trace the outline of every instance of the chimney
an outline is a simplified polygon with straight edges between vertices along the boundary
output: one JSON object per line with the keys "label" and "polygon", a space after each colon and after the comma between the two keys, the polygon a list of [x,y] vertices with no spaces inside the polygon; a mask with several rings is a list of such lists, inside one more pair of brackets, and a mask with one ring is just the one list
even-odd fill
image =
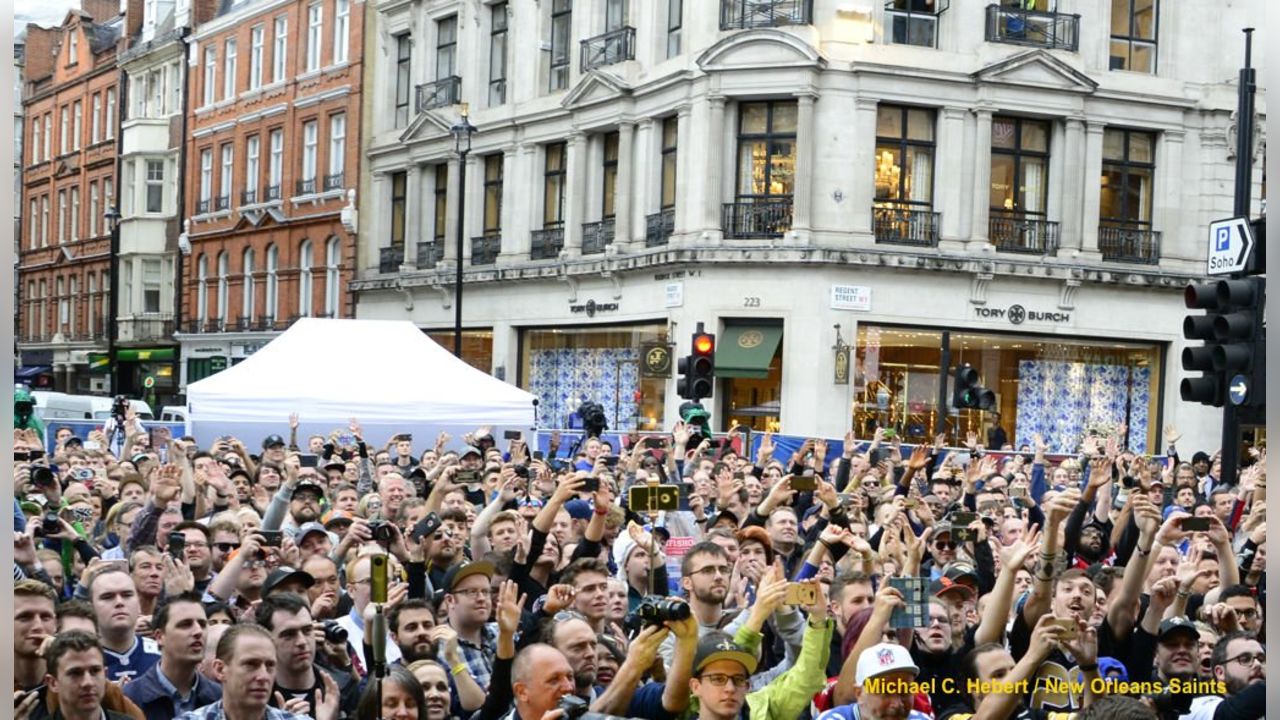
{"label": "chimney", "polygon": [[199,26],[212,20],[216,17],[220,2],[217,0],[192,0],[191,21],[191,26],[193,30],[198,29]]}
{"label": "chimney", "polygon": [[60,33],[59,29],[46,29],[34,24],[27,24],[26,29],[26,39],[24,81],[35,81],[52,75],[54,67],[56,48]]}
{"label": "chimney", "polygon": [[119,0],[81,0],[81,9],[90,16],[95,24],[103,24],[113,19],[121,14],[120,4]]}
{"label": "chimney", "polygon": [[126,0],[125,27],[125,37],[128,39],[136,38],[140,34],[144,20],[144,0]]}

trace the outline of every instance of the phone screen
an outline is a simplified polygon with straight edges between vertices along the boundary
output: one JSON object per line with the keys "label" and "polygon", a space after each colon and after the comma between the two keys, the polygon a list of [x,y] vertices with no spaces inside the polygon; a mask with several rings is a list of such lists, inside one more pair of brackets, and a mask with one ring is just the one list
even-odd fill
{"label": "phone screen", "polygon": [[176,560],[184,560],[185,544],[186,538],[184,532],[171,532],[168,537],[168,550],[171,557]]}
{"label": "phone screen", "polygon": [[895,577],[889,579],[889,584],[901,592],[906,604],[893,609],[890,621],[890,628],[904,628],[927,627],[929,618],[929,605],[927,593],[928,579],[924,577]]}
{"label": "phone screen", "polygon": [[300,466],[304,468],[314,468],[318,466],[319,457],[314,454],[306,453],[304,454],[299,454],[299,458]]}

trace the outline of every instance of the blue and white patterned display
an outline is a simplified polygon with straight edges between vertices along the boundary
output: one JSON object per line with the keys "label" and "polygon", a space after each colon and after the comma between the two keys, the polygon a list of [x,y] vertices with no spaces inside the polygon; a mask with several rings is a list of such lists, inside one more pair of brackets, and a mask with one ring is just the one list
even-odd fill
{"label": "blue and white patterned display", "polygon": [[1116,427],[1127,422],[1129,426],[1130,450],[1141,453],[1146,451],[1147,443],[1151,372],[1149,368],[1056,361],[1026,360],[1019,362],[1019,380],[1015,446],[1033,445],[1033,436],[1040,433],[1053,453],[1075,453],[1086,430],[1092,427]]}
{"label": "blue and white patterned display", "polygon": [[[538,417],[540,427],[558,428],[581,427],[575,414],[571,423],[570,416],[576,412],[578,403],[590,400],[603,405],[610,429],[631,429],[638,410],[634,395],[639,388],[639,350],[635,348],[591,348],[575,349],[564,348],[532,351],[528,390],[539,398]],[[577,402],[570,407],[570,400]]]}

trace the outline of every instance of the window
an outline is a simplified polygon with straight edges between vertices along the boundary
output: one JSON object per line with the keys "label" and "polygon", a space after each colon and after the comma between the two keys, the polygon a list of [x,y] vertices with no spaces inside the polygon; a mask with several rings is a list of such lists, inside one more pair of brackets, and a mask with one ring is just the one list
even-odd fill
{"label": "window", "polygon": [[96,304],[98,301],[96,276],[91,273],[87,274],[86,294],[86,305],[87,309],[86,313],[87,335],[92,338],[96,335],[97,319]]}
{"label": "window", "polygon": [[230,143],[226,143],[221,146],[221,163],[219,200],[217,209],[221,210],[229,207],[229,201],[232,187],[233,145]]}
{"label": "window", "polygon": [[437,242],[437,247],[441,247],[446,233],[447,203],[448,165],[443,163],[435,165],[434,191],[433,197],[434,203],[434,218],[433,239]]}
{"label": "window", "polygon": [[389,242],[392,247],[403,248],[405,242],[406,230],[407,172],[401,172],[391,173],[391,230]]}
{"label": "window", "polygon": [[70,138],[69,107],[63,106],[60,110],[60,154],[67,154],[70,150]]}
{"label": "window", "polygon": [[275,19],[274,24],[274,36],[272,82],[282,82],[286,73],[287,45],[287,17],[282,16]]}
{"label": "window", "polygon": [[245,180],[243,185],[245,196],[243,200],[245,204],[258,203],[257,192],[259,185],[259,166],[260,140],[259,136],[255,135],[246,139],[246,153]]}
{"label": "window", "polygon": [[199,198],[204,207],[197,210],[197,213],[210,211],[209,202],[212,197],[212,190],[213,154],[211,148],[207,148],[201,151],[201,177],[200,194]]}
{"label": "window", "polygon": [[249,90],[257,90],[262,84],[264,41],[265,30],[263,26],[257,26],[251,29],[251,50],[249,74]]}
{"label": "window", "polygon": [[100,93],[95,93],[92,98],[92,114],[90,122],[91,126],[91,144],[95,144],[101,140],[101,105],[102,99]]}
{"label": "window", "polygon": [[457,16],[449,16],[436,22],[437,36],[437,46],[435,62],[435,76],[438,81],[456,76],[457,27]]}
{"label": "window", "polygon": [[72,28],[68,33],[67,57],[66,60],[67,64],[75,64],[78,59],[78,34],[76,29]]}
{"label": "window", "polygon": [[300,192],[315,192],[315,181],[317,169],[317,155],[318,129],[316,120],[310,120],[303,123],[304,141],[301,175],[303,183],[310,182],[311,184],[309,188],[300,189]]}
{"label": "window", "polygon": [[103,297],[102,306],[102,327],[106,328],[110,326],[110,298],[111,294],[108,276],[108,270],[101,273],[99,285],[101,289]]}
{"label": "window", "polygon": [[41,124],[38,119],[32,123],[32,164],[41,162],[42,139],[41,134]]}
{"label": "window", "polygon": [[255,317],[255,286],[253,274],[255,261],[253,248],[249,247],[244,250],[242,257],[242,270],[243,274],[242,285],[242,301],[241,316],[250,320]]}
{"label": "window", "polygon": [[546,146],[544,168],[544,227],[559,226],[563,221],[563,215],[566,173],[566,145],[562,143],[555,143]]}
{"label": "window", "polygon": [[38,220],[39,216],[39,201],[33,197],[30,201],[29,224],[29,246],[34,249],[39,246],[40,240],[40,235],[39,231],[40,227]]}
{"label": "window", "polygon": [[157,313],[161,311],[162,264],[160,259],[144,259],[142,263],[143,271],[142,279],[143,289],[143,313]]}
{"label": "window", "polygon": [[41,201],[40,220],[41,230],[40,234],[41,238],[40,242],[42,247],[47,246],[49,238],[49,224],[50,216],[49,197],[47,194],[41,197]]}
{"label": "window", "polygon": [[[115,201],[114,186],[114,182],[112,178],[108,177],[103,179],[103,201],[105,206],[114,206]],[[104,228],[105,230],[109,230],[109,228]]]}
{"label": "window", "polygon": [[37,296],[39,299],[39,306],[38,313],[39,317],[38,324],[40,335],[43,336],[47,325],[47,319],[45,299],[47,298],[47,289],[46,280],[39,280],[39,291]]}
{"label": "window", "polygon": [[394,107],[394,126],[398,128],[407,126],[410,114],[410,99],[412,86],[411,65],[412,39],[407,33],[396,36],[397,59],[396,64],[396,77]]}
{"label": "window", "polygon": [[66,190],[59,190],[57,195],[58,201],[58,228],[57,239],[60,244],[67,240],[67,231],[68,227],[67,218],[67,194]]}
{"label": "window", "polygon": [[1157,67],[1158,0],[1111,0],[1110,70],[1125,70],[1155,74]]}
{"label": "window", "polygon": [[739,115],[737,193],[739,200],[782,196],[789,197],[794,189],[797,106],[795,102],[753,102],[741,104]]}
{"label": "window", "polygon": [[488,155],[484,159],[485,166],[484,187],[484,225],[483,230],[485,235],[500,235],[502,227],[501,211],[502,213],[504,158],[502,153]]}
{"label": "window", "polygon": [[[895,44],[902,44],[926,47],[936,47],[936,41],[939,16],[947,7],[945,2],[940,3],[935,0],[892,0],[885,6],[886,22],[886,39]],[[1037,8],[1033,5],[1027,7],[1028,10],[1045,10],[1044,7]],[[1017,23],[1025,23],[1018,18]]]}
{"label": "window", "polygon": [[679,55],[681,47],[683,0],[667,0],[667,36],[666,57],[670,58]]}
{"label": "window", "polygon": [[56,280],[56,289],[58,313],[58,331],[65,331],[69,321],[69,305],[68,298],[65,292],[64,278],[60,276]]}
{"label": "window", "polygon": [[195,314],[198,321],[202,323],[207,319],[207,284],[208,276],[207,259],[206,255],[202,254],[197,258],[197,288],[196,309]]}
{"label": "window", "polygon": [[124,185],[126,189],[126,193],[123,199],[123,215],[132,217],[134,213],[134,197],[136,193],[135,176],[135,164],[133,160],[127,160],[122,163],[124,174]]}
{"label": "window", "polygon": [[81,150],[81,141],[83,126],[83,121],[82,102],[78,100],[73,104],[73,121],[72,136],[73,150]]}
{"label": "window", "polygon": [[1108,128],[1104,132],[1101,186],[1101,219],[1103,223],[1140,225],[1149,227],[1152,215],[1152,196],[1156,138],[1152,133],[1124,129]]}
{"label": "window", "polygon": [[116,91],[113,87],[106,90],[105,101],[104,131],[106,139],[114,139],[116,118]]}
{"label": "window", "polygon": [[80,189],[76,186],[70,187],[70,210],[69,227],[70,239],[73,243],[79,240],[80,212]]}
{"label": "window", "polygon": [[77,324],[77,314],[76,309],[80,299],[78,276],[73,275],[69,277],[69,314],[68,325],[72,336],[79,336]]}
{"label": "window", "polygon": [[181,61],[170,65],[170,104],[167,111],[169,115],[176,114],[182,111],[182,98],[184,79],[185,64]]}
{"label": "window", "polygon": [[606,0],[605,15],[605,32],[611,32],[621,29],[626,26],[627,14],[627,0]]}
{"label": "window", "polygon": [[163,117],[165,112],[164,105],[164,75],[162,70],[157,70],[148,74],[147,79],[147,93],[150,104],[147,115],[150,117]]}
{"label": "window", "polygon": [[618,168],[619,136],[618,132],[611,132],[604,135],[602,173],[603,177],[602,188],[602,219],[614,218],[615,213],[615,192]]}
{"label": "window", "polygon": [[52,113],[48,113],[44,116],[43,131],[43,151],[42,156],[44,160],[50,159],[51,155],[52,133]]}
{"label": "window", "polygon": [[990,205],[993,210],[1027,214],[1043,215],[1046,210],[1050,127],[1047,121],[998,116],[993,119],[992,130]]}
{"label": "window", "polygon": [[277,274],[279,262],[279,249],[277,245],[272,244],[267,247],[266,260],[266,272],[265,305],[264,311],[265,317],[273,319],[277,316],[278,296],[278,281]]}
{"label": "window", "polygon": [[89,182],[89,189],[90,204],[89,213],[89,237],[98,237],[98,221],[100,214],[100,205],[99,190],[97,182]]}
{"label": "window", "polygon": [[160,160],[146,160],[146,202],[145,209],[147,213],[163,213],[164,185],[164,162]]}
{"label": "window", "polygon": [[489,106],[503,105],[506,101],[508,21],[508,6],[507,1],[493,4],[490,9],[491,23],[489,66]]}
{"label": "window", "polygon": [[299,291],[298,314],[304,317],[312,316],[312,303],[313,289],[311,271],[313,261],[312,256],[312,242],[304,239],[300,248],[299,271]]}
{"label": "window", "polygon": [[877,110],[876,154],[874,174],[875,181],[875,200],[878,205],[916,205],[928,210],[932,201],[933,161],[935,146],[933,110],[890,105],[881,105]]}
{"label": "window", "polygon": [[344,63],[348,60],[349,26],[349,0],[335,0],[335,26],[333,64]]}
{"label": "window", "polygon": [[322,6],[318,3],[308,6],[308,31],[306,53],[306,72],[318,71],[321,62],[322,14]]}
{"label": "window", "polygon": [[229,289],[228,284],[229,262],[227,253],[224,251],[219,253],[217,264],[217,319],[221,322],[225,322],[228,314],[228,295]]}
{"label": "window", "polygon": [[338,237],[333,237],[328,240],[326,250],[325,299],[325,307],[324,312],[327,317],[338,317],[339,313],[340,293],[341,289],[340,280],[341,249]]}
{"label": "window", "polygon": [[678,117],[668,117],[662,121],[661,177],[660,206],[664,210],[675,206],[676,202]]}
{"label": "window", "polygon": [[553,0],[551,18],[551,48],[549,89],[553,91],[567,88],[569,78],[571,58],[570,53],[572,13],[572,0]]}
{"label": "window", "polygon": [[266,200],[279,199],[282,180],[283,166],[283,129],[273,129],[270,134],[269,186],[274,189],[274,195],[269,189]]}
{"label": "window", "polygon": [[216,69],[216,50],[212,47],[206,47],[204,54],[203,100],[205,106],[212,105],[215,99]]}
{"label": "window", "polygon": [[224,68],[223,91],[223,99],[229,99],[234,97],[236,92],[236,81],[237,41],[233,38],[225,40],[224,53]]}
{"label": "window", "polygon": [[330,116],[329,151],[329,177],[326,183],[325,190],[336,189],[340,187],[343,181],[342,177],[345,169],[345,114],[339,113]]}

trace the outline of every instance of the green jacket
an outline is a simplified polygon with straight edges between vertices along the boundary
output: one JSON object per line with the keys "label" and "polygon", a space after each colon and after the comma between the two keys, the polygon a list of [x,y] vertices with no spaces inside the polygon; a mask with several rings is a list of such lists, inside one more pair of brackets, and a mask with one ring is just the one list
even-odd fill
{"label": "green jacket", "polygon": [[[44,425],[34,411],[35,400],[26,388],[17,388],[14,394],[15,412],[13,424],[14,429],[28,429],[35,430],[43,442],[44,438]],[[20,418],[17,408],[20,403],[28,403],[32,407],[25,420]]]}
{"label": "green jacket", "polygon": [[[826,667],[829,657],[834,621],[829,617],[823,627],[806,626],[801,651],[794,665],[764,687],[746,695],[746,704],[750,717],[764,720],[800,717],[809,707],[813,697],[827,686]],[[742,626],[735,634],[734,641],[750,652],[758,655],[762,639],[761,633]],[[699,700],[695,695],[680,720],[690,720],[697,717],[699,710]]]}

